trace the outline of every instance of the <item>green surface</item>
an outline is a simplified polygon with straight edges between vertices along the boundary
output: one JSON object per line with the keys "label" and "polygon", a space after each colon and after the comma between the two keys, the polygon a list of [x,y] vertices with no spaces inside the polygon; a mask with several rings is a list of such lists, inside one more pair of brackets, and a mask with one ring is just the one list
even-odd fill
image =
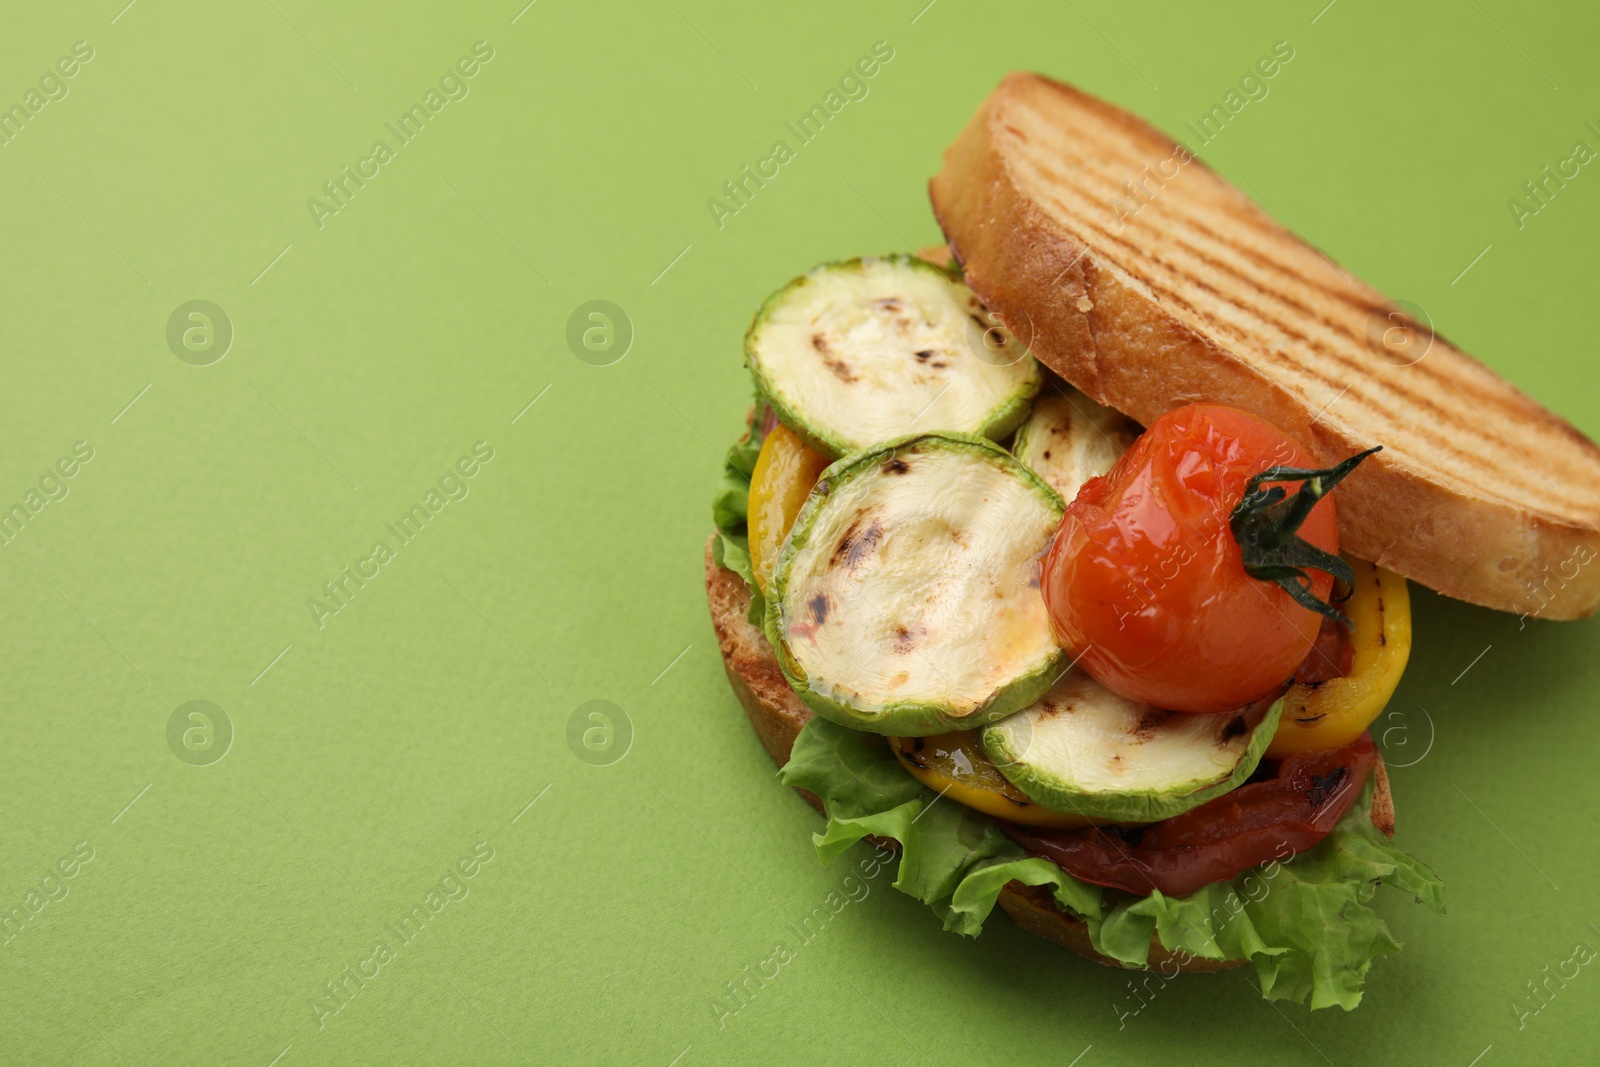
{"label": "green surface", "polygon": [[[0,551],[7,675],[0,787],[0,914],[55,896],[0,947],[0,1061],[21,1063],[672,1062],[1197,1063],[1560,1063],[1589,1061],[1600,977],[1546,978],[1600,945],[1589,815],[1599,805],[1596,624],[1530,623],[1418,594],[1414,661],[1383,727],[1406,846],[1445,878],[1450,914],[1438,918],[1389,891],[1381,906],[1406,950],[1377,964],[1357,1013],[1276,1010],[1237,972],[1170,983],[1134,1017],[1128,976],[1090,966],[998,921],[976,942],[957,939],[880,876],[802,946],[789,927],[844,888],[845,871],[817,866],[808,837],[820,820],[783,788],[727,690],[702,601],[701,556],[721,456],[749,402],[738,347],[750,314],[769,291],[819,260],[904,249],[936,238],[923,190],[943,148],[1004,70],[1039,68],[1142,112],[1179,135],[1282,39],[1296,55],[1201,154],[1355,272],[1425,309],[1440,329],[1592,435],[1600,434],[1593,328],[1600,180],[1588,165],[1519,229],[1506,202],[1580,140],[1600,148],[1595,11],[1478,0],[1404,10],[1353,1],[1163,9],[1087,3],[992,12],[963,0],[888,5],[537,4],[362,5],[111,1],[34,6],[0,35],[0,101],[18,101],[80,39],[95,53],[0,151],[6,364],[0,502],[17,504],[79,440],[94,452]],[[705,202],[778,139],[881,39],[894,58],[720,230]],[[574,357],[568,316],[591,299],[624,307],[635,332],[625,359]],[[480,39],[495,53],[408,145],[385,131]],[[224,359],[168,349],[168,317],[193,299],[224,307],[235,335]],[[408,545],[386,531],[483,440],[494,454]],[[305,201],[388,138],[395,155],[319,230]],[[190,752],[168,721],[193,700],[212,701],[232,722],[231,747]],[[722,1027],[712,1004],[786,939],[795,957]],[[319,629],[306,603],[347,565],[378,574]],[[605,767],[576,757],[606,737],[592,700],[623,709],[632,750]],[[312,1005],[349,966],[372,975],[337,1012]],[[419,906],[427,924],[406,943],[388,928]]]}

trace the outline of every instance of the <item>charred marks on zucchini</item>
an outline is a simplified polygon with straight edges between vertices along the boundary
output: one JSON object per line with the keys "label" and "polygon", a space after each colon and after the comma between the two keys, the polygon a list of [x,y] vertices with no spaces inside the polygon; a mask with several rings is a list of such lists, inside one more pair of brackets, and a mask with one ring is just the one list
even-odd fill
{"label": "charred marks on zucchini", "polygon": [[1139,743],[1147,742],[1153,739],[1157,731],[1170,717],[1172,713],[1164,710],[1151,708],[1142,713],[1133,730],[1131,736]]}
{"label": "charred marks on zucchini", "polygon": [[969,313],[969,317],[978,327],[984,336],[985,343],[991,343],[990,337],[995,348],[999,349],[1007,347],[1008,339],[1004,330],[996,323],[986,322],[982,317],[975,313]]}
{"label": "charred marks on zucchini", "polygon": [[1227,748],[1232,740],[1243,735],[1248,732],[1248,725],[1243,715],[1236,715],[1223,729],[1218,742],[1220,747]]}
{"label": "charred marks on zucchini", "polygon": [[812,346],[817,352],[830,372],[846,384],[852,384],[860,380],[850,365],[834,353],[825,336],[820,333],[813,333],[811,337]]}
{"label": "charred marks on zucchini", "polygon": [[810,598],[807,602],[807,607],[813,623],[817,626],[825,625],[828,614],[831,609],[831,603],[826,593],[818,593]]}
{"label": "charred marks on zucchini", "polygon": [[914,316],[905,307],[901,300],[895,296],[876,301],[874,306],[887,313],[895,331],[903,336],[910,334],[914,323]]}
{"label": "charred marks on zucchini", "polygon": [[883,473],[891,475],[904,475],[910,471],[910,465],[897,456],[892,458],[881,467]]}
{"label": "charred marks on zucchini", "polygon": [[884,529],[876,518],[871,518],[865,530],[861,529],[863,521],[867,521],[867,515],[863,514],[854,521],[842,536],[829,560],[830,569],[842,566],[847,572],[854,572],[868,554],[872,552],[884,536]]}
{"label": "charred marks on zucchini", "polygon": [[906,655],[916,650],[919,639],[927,635],[924,627],[909,627],[904,624],[896,624],[895,629],[895,639],[892,643],[891,648],[894,653],[900,655]]}

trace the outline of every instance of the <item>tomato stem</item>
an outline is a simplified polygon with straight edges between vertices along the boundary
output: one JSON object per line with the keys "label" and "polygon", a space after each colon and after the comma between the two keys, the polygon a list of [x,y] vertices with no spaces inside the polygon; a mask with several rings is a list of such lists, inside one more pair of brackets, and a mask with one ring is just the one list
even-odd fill
{"label": "tomato stem", "polygon": [[[1318,502],[1365,459],[1383,448],[1380,444],[1326,469],[1313,469],[1272,466],[1249,478],[1244,495],[1230,516],[1230,528],[1241,549],[1245,570],[1251,577],[1275,583],[1285,590],[1298,604],[1328,618],[1348,624],[1349,620],[1338,610],[1311,593],[1312,580],[1307,569],[1323,571],[1348,586],[1355,580],[1350,568],[1342,559],[1313,545],[1298,536],[1298,530]],[[1301,485],[1292,497],[1281,485],[1265,486],[1266,483],[1299,481]]]}

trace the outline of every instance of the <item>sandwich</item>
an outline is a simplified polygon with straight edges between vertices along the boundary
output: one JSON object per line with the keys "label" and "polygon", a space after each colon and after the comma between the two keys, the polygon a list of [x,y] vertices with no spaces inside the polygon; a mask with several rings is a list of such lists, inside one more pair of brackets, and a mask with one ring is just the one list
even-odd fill
{"label": "sandwich", "polygon": [[864,839],[899,851],[895,887],[930,904],[947,931],[976,936],[997,906],[1021,927],[1101,964],[1173,974],[1251,965],[1264,997],[1354,1009],[1372,961],[1400,947],[1373,905],[1381,885],[1442,912],[1443,887],[1430,868],[1394,844],[1395,806],[1382,756],[1368,729],[1396,690],[1411,651],[1408,580],[1489,608],[1556,620],[1590,615],[1600,597],[1600,448],[1304,242],[1165,135],[1119,108],[1040,75],[1012,74],[995,89],[947,151],[929,192],[945,246],[823,263],[780,287],[757,311],[744,345],[755,393],[745,435],[729,450],[705,561],[708,601],[730,684],[781,776],[825,817],[814,846],[826,863]]}

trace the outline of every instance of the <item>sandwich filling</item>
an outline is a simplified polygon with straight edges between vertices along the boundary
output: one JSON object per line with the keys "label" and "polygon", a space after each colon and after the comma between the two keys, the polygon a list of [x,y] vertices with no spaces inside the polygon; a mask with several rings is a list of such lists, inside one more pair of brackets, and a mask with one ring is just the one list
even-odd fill
{"label": "sandwich filling", "polygon": [[[1397,686],[1411,647],[1409,602],[1403,578],[1339,552],[1332,491],[1370,452],[1318,470],[1284,433],[1249,413],[1215,405],[1186,405],[1142,428],[1047,375],[1009,336],[1005,369],[1021,391],[999,388],[993,359],[943,360],[944,387],[989,406],[912,410],[928,383],[914,371],[896,399],[896,370],[969,292],[951,275],[945,288],[902,258],[827,265],[782,289],[757,318],[746,345],[758,389],[747,435],[728,452],[726,483],[716,502],[715,562],[741,575],[786,679],[816,716],[802,730],[782,780],[822,798],[828,823],[815,842],[825,862],[867,835],[898,841],[903,857],[896,886],[936,907],[949,930],[976,935],[1008,882],[1036,888],[1085,927],[1096,952],[1130,967],[1147,966],[1153,944],[1200,959],[1251,961],[1266,997],[1354,1008],[1372,958],[1400,947],[1368,903],[1378,884],[1394,885],[1439,911],[1443,889],[1430,870],[1395,847],[1370,819],[1378,752],[1367,730]],[[800,319],[844,325],[831,349],[872,370],[870,402],[843,392],[774,325]],[[891,298],[910,319],[894,331],[870,324]]]}

